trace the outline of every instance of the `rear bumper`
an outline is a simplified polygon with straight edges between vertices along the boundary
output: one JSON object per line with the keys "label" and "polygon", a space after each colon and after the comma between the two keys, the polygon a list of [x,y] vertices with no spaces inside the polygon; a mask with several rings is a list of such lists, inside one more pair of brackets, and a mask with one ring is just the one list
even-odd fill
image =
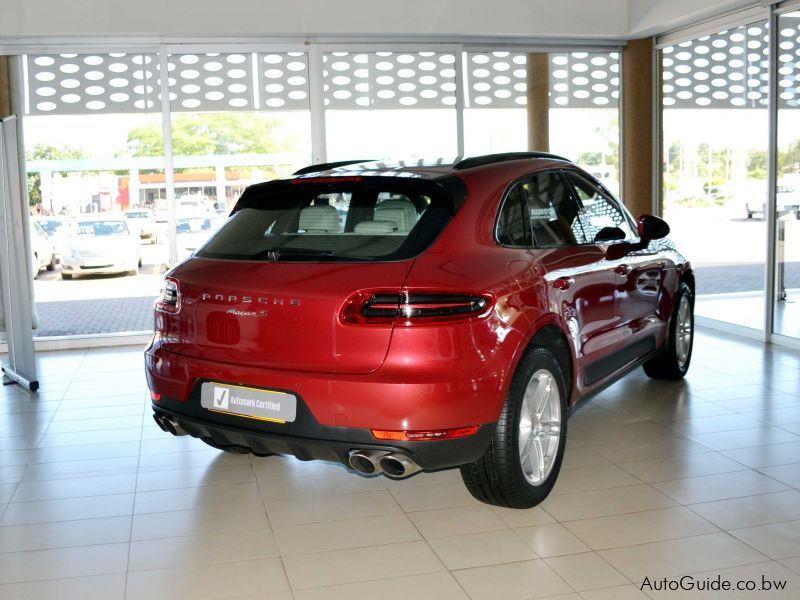
{"label": "rear bumper", "polygon": [[[161,397],[152,405],[156,413],[174,417],[185,431],[196,437],[209,438],[216,446],[244,446],[257,454],[290,454],[302,459],[319,459],[345,462],[351,449],[399,451],[414,459],[422,469],[432,470],[457,466],[474,461],[485,452],[495,428],[505,392],[497,370],[475,368],[468,374],[455,366],[427,371],[386,365],[371,373],[341,374],[285,371],[222,363],[182,355],[165,349],[157,337],[145,353],[146,373],[149,389]],[[289,392],[297,397],[297,413],[294,422],[276,423],[212,411],[202,407],[200,399],[202,384],[207,381]],[[376,440],[370,429],[393,431],[435,431],[478,426],[476,434],[446,440],[402,442]]]}
{"label": "rear bumper", "polygon": [[207,413],[201,416],[185,414],[186,405],[163,397],[153,404],[154,413],[161,416],[170,416],[190,435],[210,442],[217,447],[239,446],[247,448],[256,455],[268,455],[272,454],[291,455],[301,460],[323,460],[347,464],[350,453],[356,450],[374,450],[403,454],[409,457],[423,470],[430,471],[456,467],[476,460],[483,455],[489,444],[496,425],[488,424],[480,426],[477,432],[470,436],[448,440],[382,443],[374,439],[368,429],[322,426],[315,422],[308,411],[299,408],[298,421],[290,424],[276,424],[215,414],[210,419],[208,411],[197,406],[193,413],[200,411]]}

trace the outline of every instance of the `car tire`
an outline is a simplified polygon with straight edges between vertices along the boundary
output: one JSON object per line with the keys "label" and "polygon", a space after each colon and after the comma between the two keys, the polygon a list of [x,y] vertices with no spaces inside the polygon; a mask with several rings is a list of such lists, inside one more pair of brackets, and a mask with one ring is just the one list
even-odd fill
{"label": "car tire", "polygon": [[69,273],[66,273],[62,271],[61,274],[61,278],[64,280],[69,280],[73,279],[73,275]]}
{"label": "car tire", "polygon": [[567,388],[562,369],[551,352],[542,347],[535,346],[528,349],[522,358],[514,375],[492,440],[484,455],[476,461],[461,467],[462,479],[470,492],[477,500],[493,505],[511,508],[530,508],[539,504],[548,496],[557,478],[563,458],[567,426]]}
{"label": "car tire", "polygon": [[686,283],[682,282],[679,286],[675,299],[673,313],[670,320],[667,338],[661,353],[654,358],[644,363],[643,368],[648,376],[655,379],[679,380],[685,376],[689,368],[692,354],[694,334],[694,298],[690,288]]}
{"label": "car tire", "polygon": [[140,256],[137,263],[137,267],[140,268],[144,267],[143,266],[143,262],[141,257]]}
{"label": "car tire", "polygon": [[56,262],[55,254],[52,254],[50,262],[46,265],[46,269],[49,273],[50,272],[54,271],[56,266]]}
{"label": "car tire", "polygon": [[753,212],[748,210],[746,216],[748,220],[752,220],[753,216]]}

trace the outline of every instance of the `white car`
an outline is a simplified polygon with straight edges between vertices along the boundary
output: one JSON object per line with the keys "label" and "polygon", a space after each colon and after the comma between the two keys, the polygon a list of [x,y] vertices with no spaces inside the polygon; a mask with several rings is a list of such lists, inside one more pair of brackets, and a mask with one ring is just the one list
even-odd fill
{"label": "white car", "polygon": [[46,235],[48,239],[54,247],[57,262],[59,261],[62,250],[66,243],[69,234],[68,219],[58,216],[38,216],[31,219],[39,225]]}
{"label": "white car", "polygon": [[156,222],[153,212],[148,209],[138,208],[134,209],[126,210],[123,214],[128,223],[130,229],[138,234],[142,241],[146,240],[150,243],[157,243]]}
{"label": "white car", "polygon": [[94,216],[76,219],[71,226],[69,241],[61,258],[61,275],[63,279],[70,279],[79,275],[124,273],[136,275],[141,264],[139,233],[131,231],[124,217],[112,217]]}
{"label": "white car", "polygon": [[[800,190],[790,185],[779,184],[776,190],[777,216],[781,216],[793,213],[796,219],[800,219]],[[746,215],[748,219],[752,219],[755,213],[766,217],[766,204],[763,200],[757,199],[750,199],[746,201]]]}
{"label": "white car", "polygon": [[56,254],[53,244],[49,241],[45,232],[41,226],[36,222],[31,220],[30,226],[31,250],[31,265],[32,277],[35,279],[43,268],[49,271],[54,270],[56,263]]}

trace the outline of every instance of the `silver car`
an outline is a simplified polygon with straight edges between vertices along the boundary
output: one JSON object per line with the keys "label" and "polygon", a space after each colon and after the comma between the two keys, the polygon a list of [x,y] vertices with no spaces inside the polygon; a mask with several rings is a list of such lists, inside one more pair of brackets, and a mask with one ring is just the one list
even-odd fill
{"label": "silver car", "polygon": [[79,275],[126,273],[136,275],[141,264],[139,237],[138,232],[131,232],[124,217],[113,217],[93,216],[79,218],[72,223],[68,242],[61,258],[61,275],[63,279],[70,279]]}

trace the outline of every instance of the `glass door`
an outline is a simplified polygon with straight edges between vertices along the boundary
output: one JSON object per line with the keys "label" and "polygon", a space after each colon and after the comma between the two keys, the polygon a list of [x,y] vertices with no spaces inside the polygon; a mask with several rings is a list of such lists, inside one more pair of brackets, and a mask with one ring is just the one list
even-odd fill
{"label": "glass door", "polygon": [[778,16],[778,129],[777,144],[776,219],[776,288],[773,333],[800,339],[800,10]]}

